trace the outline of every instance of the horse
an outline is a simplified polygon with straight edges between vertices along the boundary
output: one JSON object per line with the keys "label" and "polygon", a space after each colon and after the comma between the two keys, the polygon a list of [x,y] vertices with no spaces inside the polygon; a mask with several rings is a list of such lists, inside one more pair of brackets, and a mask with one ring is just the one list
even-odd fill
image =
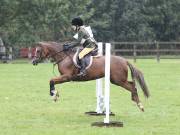
{"label": "horse", "polygon": [[[54,101],[55,101],[59,98],[59,94],[55,87],[56,84],[60,84],[71,81],[88,81],[93,80],[104,77],[105,73],[105,56],[93,57],[93,60],[91,65],[86,71],[86,75],[84,76],[78,76],[79,68],[76,67],[73,61],[73,56],[74,56],[76,52],[74,48],[64,49],[64,45],[60,43],[54,42],[39,42],[36,44],[36,48],[35,55],[32,61],[33,65],[37,65],[37,64],[42,62],[45,59],[50,58],[57,64],[60,75],[60,76],[52,78],[49,82],[50,88],[50,95],[54,97]],[[145,111],[143,105],[139,99],[139,98],[136,86],[136,82],[138,82],[143,92],[145,97],[148,98],[150,95],[147,85],[145,81],[143,73],[138,69],[132,65],[129,61],[124,58],[119,56],[111,55],[110,60],[111,58],[110,69],[110,81],[111,83],[122,87],[130,92],[131,92],[131,100],[135,102],[141,111]],[[130,82],[128,79],[128,68],[129,68],[131,72],[131,76],[132,80]]]}

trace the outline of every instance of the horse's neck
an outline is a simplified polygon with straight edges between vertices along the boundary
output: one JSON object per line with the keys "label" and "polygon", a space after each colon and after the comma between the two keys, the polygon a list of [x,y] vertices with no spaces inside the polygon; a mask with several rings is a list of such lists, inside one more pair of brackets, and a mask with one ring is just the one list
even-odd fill
{"label": "horse's neck", "polygon": [[57,54],[54,56],[54,60],[57,62],[60,62],[68,58],[73,60],[73,57],[75,53],[73,51],[69,50],[70,51],[62,52],[55,51],[54,54]]}
{"label": "horse's neck", "polygon": [[61,52],[57,49],[52,47],[50,48],[49,49],[49,56],[55,60],[56,61],[62,57],[63,57],[62,53],[59,53]]}
{"label": "horse's neck", "polygon": [[66,57],[63,57],[65,58],[61,61],[57,63],[58,65],[59,72],[62,74],[66,74],[68,72],[69,73],[73,73],[73,75],[75,71],[76,72],[75,68],[76,70],[76,68],[74,64],[73,63],[73,59],[74,53],[73,52],[69,53],[67,51]]}
{"label": "horse's neck", "polygon": [[65,52],[66,57],[64,58],[69,58],[73,63],[73,57],[75,53],[76,52],[74,52],[70,50],[70,51]]}

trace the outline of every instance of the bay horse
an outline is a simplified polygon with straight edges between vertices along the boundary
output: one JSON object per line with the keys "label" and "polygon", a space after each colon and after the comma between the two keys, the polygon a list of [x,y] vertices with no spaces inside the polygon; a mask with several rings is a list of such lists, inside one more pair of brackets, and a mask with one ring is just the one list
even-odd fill
{"label": "bay horse", "polygon": [[[49,83],[50,87],[50,95],[53,96],[55,101],[58,99],[59,95],[57,91],[56,89],[55,91],[55,84],[60,84],[65,82],[74,81],[86,81],[93,80],[104,77],[105,73],[105,56],[94,57],[93,60],[92,64],[86,71],[86,75],[84,76],[77,76],[79,69],[74,65],[73,61],[73,57],[75,53],[74,49],[71,48],[69,49],[64,50],[64,45],[54,42],[40,42],[36,44],[35,58],[32,61],[33,65],[36,65],[44,60],[44,59],[49,58],[53,59],[58,66],[58,69],[60,73],[60,76],[52,78]],[[143,73],[131,64],[124,58],[119,56],[115,56],[111,55],[110,74],[110,81],[111,83],[122,87],[131,92],[131,97],[132,101],[136,102],[137,105],[141,111],[144,111],[144,108],[141,102],[140,102],[136,86],[136,82],[138,82],[144,94],[147,98],[150,96],[148,88],[144,79]],[[130,69],[131,73],[132,81],[128,81],[128,68]]]}

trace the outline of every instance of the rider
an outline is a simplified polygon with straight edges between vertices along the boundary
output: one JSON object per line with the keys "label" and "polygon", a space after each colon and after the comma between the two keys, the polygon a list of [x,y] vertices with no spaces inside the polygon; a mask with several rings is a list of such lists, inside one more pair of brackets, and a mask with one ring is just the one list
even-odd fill
{"label": "rider", "polygon": [[73,18],[71,23],[72,25],[72,29],[77,33],[74,36],[74,38],[78,41],[74,44],[78,45],[82,45],[83,46],[83,50],[80,52],[78,57],[81,65],[80,72],[78,75],[79,76],[84,76],[86,74],[85,67],[86,69],[85,60],[83,58],[88,54],[92,55],[91,52],[95,50],[96,48],[97,50],[97,43],[94,38],[91,30],[90,26],[86,27],[85,25],[84,27],[83,21],[80,17],[76,17],[74,18]]}

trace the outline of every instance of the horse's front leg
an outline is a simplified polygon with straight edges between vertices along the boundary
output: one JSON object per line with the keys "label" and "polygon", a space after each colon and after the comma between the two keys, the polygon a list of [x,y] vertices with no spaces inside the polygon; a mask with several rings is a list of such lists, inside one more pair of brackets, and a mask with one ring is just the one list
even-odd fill
{"label": "horse's front leg", "polygon": [[61,75],[63,76],[56,77],[51,79],[50,82],[50,94],[53,98],[54,101],[57,101],[59,97],[59,93],[58,92],[55,88],[55,84],[58,84],[70,81],[71,79],[71,75]]}

